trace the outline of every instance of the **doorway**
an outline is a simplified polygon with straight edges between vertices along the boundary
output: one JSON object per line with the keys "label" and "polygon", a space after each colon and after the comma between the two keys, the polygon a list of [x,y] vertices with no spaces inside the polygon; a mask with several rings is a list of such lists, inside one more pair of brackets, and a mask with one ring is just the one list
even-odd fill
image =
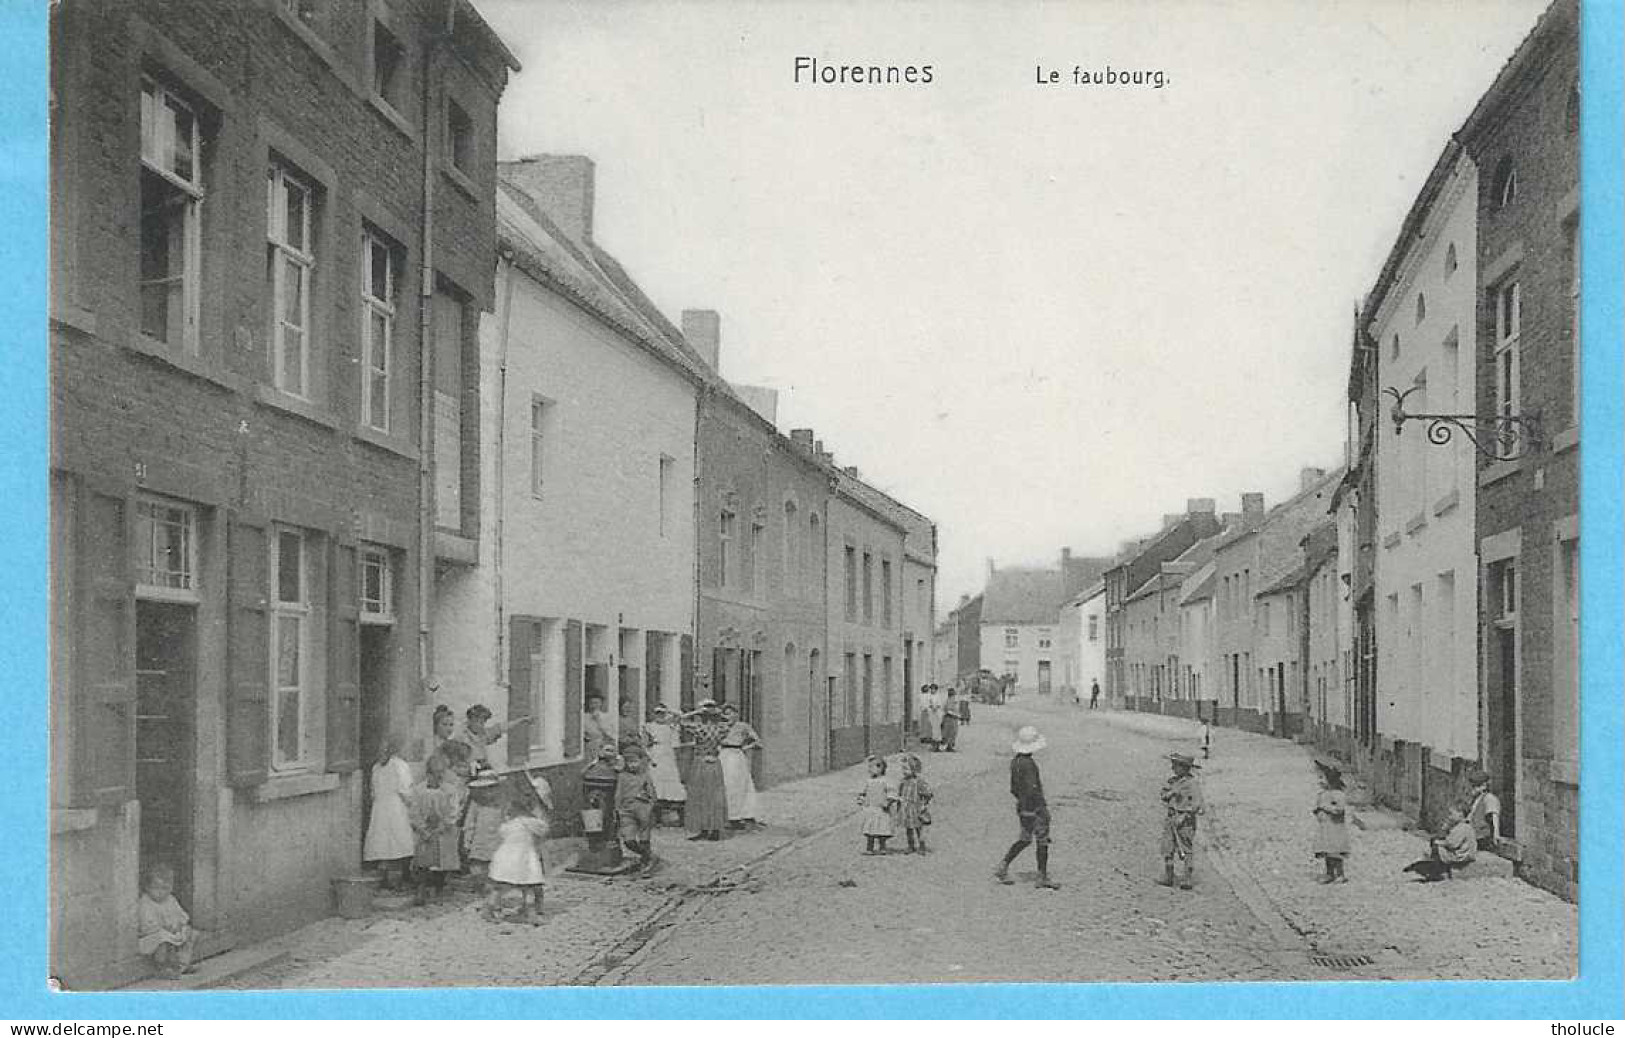
{"label": "doorway", "polygon": [[175,896],[183,903],[192,904],[193,876],[192,774],[195,695],[196,619],[193,606],[166,602],[139,600],[136,606],[136,669],[137,683],[136,792],[140,807],[139,868],[143,877],[150,867],[161,862],[173,867]]}
{"label": "doorway", "polygon": [[814,648],[808,655],[807,685],[808,723],[808,774],[816,773],[820,770],[817,766],[817,744],[819,728],[818,713],[818,694],[822,683],[819,678],[820,651]]}
{"label": "doorway", "polygon": [[372,769],[381,751],[383,740],[390,732],[389,690],[392,684],[391,648],[392,644],[392,627],[385,625],[363,623],[360,627],[359,662],[359,721],[358,744],[362,782],[362,823],[359,834],[363,842],[369,824],[372,801]]}
{"label": "doorway", "polygon": [[1499,782],[1499,797],[1502,805],[1501,830],[1504,836],[1516,838],[1517,782],[1518,767],[1517,746],[1517,628],[1513,624],[1495,628],[1493,646],[1497,667],[1495,690],[1491,703],[1489,730],[1491,768]]}
{"label": "doorway", "polygon": [[1038,694],[1043,695],[1049,695],[1052,689],[1051,662],[1047,660],[1040,660],[1037,665],[1038,681]]}
{"label": "doorway", "polygon": [[905,638],[905,652],[903,664],[903,702],[901,728],[905,735],[915,729],[917,721],[914,710],[914,692],[915,670],[914,666],[915,650],[914,644]]}

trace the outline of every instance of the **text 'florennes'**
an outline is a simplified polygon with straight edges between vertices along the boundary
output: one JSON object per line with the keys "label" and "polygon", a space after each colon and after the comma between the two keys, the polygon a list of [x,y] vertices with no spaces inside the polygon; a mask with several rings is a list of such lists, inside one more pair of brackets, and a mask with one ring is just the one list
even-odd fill
{"label": "text 'florennes'", "polygon": [[794,59],[794,83],[801,84],[888,85],[893,84],[925,85],[933,83],[934,65],[834,65],[823,63],[812,57],[799,56]]}

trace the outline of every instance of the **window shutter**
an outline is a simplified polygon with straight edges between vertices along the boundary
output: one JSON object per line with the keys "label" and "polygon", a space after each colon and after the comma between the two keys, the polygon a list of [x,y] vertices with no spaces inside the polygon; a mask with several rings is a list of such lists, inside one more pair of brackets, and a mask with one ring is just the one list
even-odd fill
{"label": "window shutter", "polygon": [[661,702],[661,689],[663,681],[662,670],[662,657],[661,653],[662,639],[651,634],[646,636],[645,656],[646,694],[643,717],[647,717],[651,708],[657,703]]}
{"label": "window shutter", "polygon": [[[619,703],[631,702],[635,704],[639,704],[639,694],[641,673],[637,667],[624,666],[619,669]],[[640,710],[634,713],[634,723],[640,723],[644,713]],[[623,737],[628,733],[620,732]]]}
{"label": "window shutter", "polygon": [[694,685],[694,649],[692,635],[684,634],[679,638],[680,658],[679,662],[680,670],[679,677],[680,709],[685,712],[693,709],[695,704]]}
{"label": "window shutter", "polygon": [[359,767],[359,665],[360,661],[359,630],[359,593],[356,544],[342,537],[334,537],[329,585],[330,610],[328,655],[329,678],[326,708],[326,755],[328,772],[348,773]]}
{"label": "window shutter", "polygon": [[[507,719],[511,720],[532,713],[530,698],[533,681],[531,666],[531,658],[535,650],[536,622],[530,617],[514,616],[510,618]],[[533,733],[540,722],[540,718],[533,718],[531,722],[515,727],[507,736],[507,757],[509,765],[523,765],[527,760]]]}
{"label": "window shutter", "polygon": [[568,620],[565,627],[565,659],[564,752],[566,757],[578,757],[582,751],[583,674],[582,669],[582,624],[575,620]]}
{"label": "window shutter", "polygon": [[236,787],[259,785],[268,778],[270,725],[269,702],[268,530],[264,519],[238,514],[231,519],[228,537],[228,590],[229,602],[228,633],[229,679],[226,692],[227,736],[227,782]]}
{"label": "window shutter", "polygon": [[78,603],[77,634],[79,657],[76,678],[75,798],[85,805],[121,803],[135,797],[135,732],[136,722],[134,620],[134,593],[130,546],[131,509],[121,492],[87,483],[79,486]]}
{"label": "window shutter", "polygon": [[728,701],[728,689],[725,651],[719,647],[713,648],[711,673],[712,679],[710,697],[720,704]]}

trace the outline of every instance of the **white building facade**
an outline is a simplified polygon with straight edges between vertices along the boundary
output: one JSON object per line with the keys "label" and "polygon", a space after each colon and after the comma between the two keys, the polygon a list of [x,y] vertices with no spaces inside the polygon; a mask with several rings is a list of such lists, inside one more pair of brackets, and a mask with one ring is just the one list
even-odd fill
{"label": "white building facade", "polygon": [[[1429,442],[1426,422],[1408,422],[1397,434],[1385,420],[1376,438],[1376,497],[1379,505],[1375,569],[1376,636],[1383,656],[1377,669],[1376,728],[1385,737],[1420,744],[1438,757],[1478,758],[1479,717],[1477,654],[1477,560],[1475,536],[1475,458],[1472,446],[1459,435],[1444,445]],[[1378,349],[1378,386],[1404,392],[1406,412],[1457,414],[1475,410],[1477,172],[1471,161],[1461,154],[1448,171],[1367,330]],[[1391,401],[1383,399],[1384,419]]]}

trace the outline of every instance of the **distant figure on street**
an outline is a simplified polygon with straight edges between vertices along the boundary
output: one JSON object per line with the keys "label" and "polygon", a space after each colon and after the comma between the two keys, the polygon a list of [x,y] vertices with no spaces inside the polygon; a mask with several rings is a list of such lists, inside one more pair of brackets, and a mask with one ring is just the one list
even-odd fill
{"label": "distant figure on street", "polygon": [[1010,767],[1010,790],[1015,799],[1020,833],[994,871],[994,877],[1000,884],[1009,885],[1015,883],[1008,875],[1009,866],[1028,845],[1034,845],[1038,868],[1037,889],[1058,889],[1059,885],[1051,880],[1047,871],[1050,842],[1050,817],[1042,786],[1040,770],[1032,755],[1045,748],[1046,742],[1036,727],[1029,725],[1020,728],[1012,748],[1013,755]]}
{"label": "distant figure on street", "polygon": [[1200,739],[1202,751],[1202,755],[1204,759],[1210,759],[1211,753],[1211,726],[1210,722],[1204,719],[1202,723],[1200,734]]}
{"label": "distant figure on street", "polygon": [[959,726],[961,722],[959,705],[954,688],[950,686],[943,699],[943,711],[941,723],[941,739],[943,749],[948,752],[954,752]]}
{"label": "distant figure on street", "polygon": [[940,749],[942,737],[941,727],[943,712],[936,685],[928,684],[921,687],[922,699],[920,734],[920,741],[931,746],[933,752]]}
{"label": "distant figure on street", "polygon": [[1092,680],[1089,701],[1089,709],[1093,710],[1097,708],[1100,692],[1098,680]]}
{"label": "distant figure on street", "polygon": [[961,726],[968,726],[971,722],[971,694],[967,692],[958,698],[959,719]]}
{"label": "distant figure on street", "polygon": [[1419,875],[1424,882],[1431,882],[1453,878],[1453,872],[1472,862],[1476,856],[1476,842],[1471,824],[1467,821],[1466,810],[1459,803],[1450,808],[1447,820],[1447,830],[1444,836],[1430,837],[1429,857],[1410,864],[1401,871]]}
{"label": "distant figure on street", "polygon": [[655,861],[652,846],[656,789],[647,767],[647,758],[641,749],[629,746],[625,752],[625,762],[619,777],[615,794],[615,803],[620,838],[627,848],[638,856],[641,870],[646,875],[654,869]]}
{"label": "distant figure on street", "polygon": [[644,725],[644,729],[651,776],[660,802],[680,809],[687,799],[687,794],[682,782],[675,751],[681,739],[676,717],[664,704],[654,706],[652,719]]}
{"label": "distant figure on street", "polygon": [[1501,837],[1500,827],[1501,807],[1499,799],[1490,789],[1490,777],[1480,768],[1474,768],[1469,775],[1470,791],[1468,795],[1467,819],[1473,828],[1478,850],[1495,851],[1499,845]]}
{"label": "distant figure on street", "polygon": [[933,793],[923,777],[923,763],[918,755],[910,753],[901,757],[901,769],[902,777],[898,785],[899,805],[898,813],[908,842],[908,853],[926,854],[925,828],[932,822],[929,806]]}
{"label": "distant figure on street", "polygon": [[1319,881],[1323,883],[1347,882],[1343,862],[1351,850],[1346,822],[1347,802],[1341,770],[1336,763],[1328,759],[1318,759],[1314,762],[1319,770],[1322,787],[1312,812],[1318,825],[1313,854],[1324,860],[1325,874]]}
{"label": "distant figure on street", "polygon": [[866,841],[865,855],[883,855],[888,853],[887,842],[895,833],[894,811],[900,802],[898,787],[894,781],[887,777],[887,762],[883,757],[871,756],[867,759],[868,777],[856,800],[863,809],[863,822],[862,831]]}
{"label": "distant figure on street", "polygon": [[412,786],[410,766],[400,757],[401,738],[394,732],[382,739],[377,760],[371,771],[371,809],[363,847],[363,860],[377,864],[381,871],[383,889],[393,889],[403,884],[416,844],[410,821],[409,798]]}
{"label": "distant figure on street", "polygon": [[1193,772],[1200,767],[1190,755],[1172,752],[1168,757],[1172,766],[1172,774],[1161,789],[1160,798],[1165,807],[1164,827],[1161,846],[1165,869],[1163,878],[1157,881],[1159,885],[1174,887],[1176,880],[1176,864],[1179,868],[1178,886],[1186,891],[1193,888],[1194,840],[1198,816],[1205,810],[1201,788]]}
{"label": "distant figure on street", "polygon": [[415,839],[414,869],[417,879],[416,902],[423,905],[432,897],[438,900],[443,893],[447,876],[461,870],[459,817],[461,808],[459,793],[446,778],[450,770],[445,757],[437,753],[426,760],[424,779],[412,790],[410,818]]}

